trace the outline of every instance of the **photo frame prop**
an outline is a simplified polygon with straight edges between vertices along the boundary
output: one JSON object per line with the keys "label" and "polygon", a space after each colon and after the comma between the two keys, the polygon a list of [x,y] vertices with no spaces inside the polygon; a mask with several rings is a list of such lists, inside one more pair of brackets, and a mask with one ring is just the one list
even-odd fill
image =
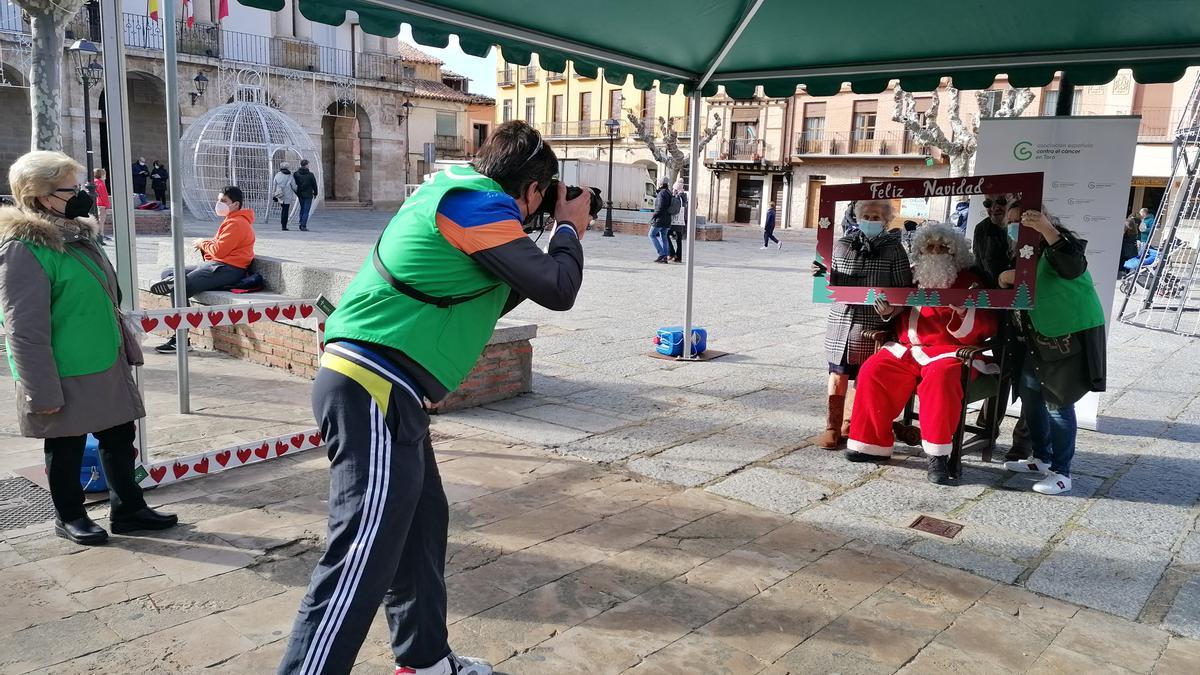
{"label": "photo frame prop", "polygon": [[[1033,208],[1041,208],[1043,173],[1030,172],[956,178],[908,179],[827,186],[822,189],[818,213],[817,260],[828,267],[831,260],[835,241],[842,236],[836,209],[837,203],[861,200],[886,200],[970,196],[1003,193],[1020,193],[1022,202]],[[909,287],[880,288],[830,285],[824,276],[814,280],[814,301],[850,304],[872,304],[881,297],[896,306],[956,306],[1004,309],[1030,309],[1034,306],[1039,234],[1030,228],[1021,226],[1016,248],[1015,283],[1012,289],[975,288],[971,289],[941,289],[930,291]]]}

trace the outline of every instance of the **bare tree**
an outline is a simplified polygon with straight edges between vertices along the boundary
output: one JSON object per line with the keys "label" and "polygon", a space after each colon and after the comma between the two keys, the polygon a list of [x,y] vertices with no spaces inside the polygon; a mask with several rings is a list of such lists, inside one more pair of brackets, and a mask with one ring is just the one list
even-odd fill
{"label": "bare tree", "polygon": [[[682,169],[688,165],[688,155],[686,148],[680,149],[678,134],[674,128],[674,122],[678,117],[667,118],[657,117],[661,135],[661,145],[656,140],[653,129],[647,127],[644,120],[638,117],[631,111],[626,108],[627,118],[635,129],[634,138],[644,143],[655,159],[666,167],[668,181],[671,185],[676,181]],[[697,152],[701,151],[704,147],[718,132],[721,126],[721,116],[714,113],[712,125],[701,133],[697,140]]]}
{"label": "bare tree", "polygon": [[87,0],[12,0],[28,14],[31,29],[32,43],[30,82],[30,99],[32,122],[31,149],[48,150],[62,150],[61,120],[62,74],[64,51],[64,30],[68,22],[79,13]]}
{"label": "bare tree", "polygon": [[[933,92],[929,110],[923,113],[918,112],[913,94],[896,87],[893,121],[901,122],[918,143],[938,148],[943,153],[950,157],[950,177],[961,177],[969,174],[972,160],[976,151],[980,116],[976,115],[965,122],[961,116],[959,91],[952,85],[947,88],[948,108],[952,139],[948,137],[937,122],[940,99],[938,91]],[[988,92],[982,91],[976,92],[979,108],[986,117],[1018,117],[1035,98],[1028,88],[1007,89],[998,108],[992,114]]]}

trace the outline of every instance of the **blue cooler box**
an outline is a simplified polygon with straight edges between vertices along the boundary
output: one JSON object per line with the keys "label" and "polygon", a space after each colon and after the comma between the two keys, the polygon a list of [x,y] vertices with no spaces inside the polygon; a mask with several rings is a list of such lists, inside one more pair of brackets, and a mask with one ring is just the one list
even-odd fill
{"label": "blue cooler box", "polygon": [[[670,356],[678,357],[683,355],[683,326],[671,326],[658,329],[654,342],[658,353]],[[705,329],[700,327],[693,327],[692,332],[693,344],[692,355],[700,355],[706,351],[707,343],[707,333]]]}

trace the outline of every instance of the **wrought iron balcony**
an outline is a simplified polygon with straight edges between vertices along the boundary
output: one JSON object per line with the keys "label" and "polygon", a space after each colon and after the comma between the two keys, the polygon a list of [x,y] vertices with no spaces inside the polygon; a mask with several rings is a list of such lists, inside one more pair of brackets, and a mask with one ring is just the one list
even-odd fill
{"label": "wrought iron balcony", "polygon": [[[551,122],[537,125],[539,131],[549,138],[565,139],[580,138],[608,138],[609,133],[605,120],[583,120],[567,122]],[[619,138],[628,133],[630,128],[626,122],[622,122],[616,137]]]}
{"label": "wrought iron balcony", "polygon": [[725,159],[740,161],[762,161],[764,152],[764,143],[762,139],[734,139],[726,141]]}
{"label": "wrought iron balcony", "polygon": [[857,155],[880,156],[917,155],[927,156],[931,154],[930,148],[916,142],[908,133],[902,131],[874,132],[868,138],[865,132],[834,133],[820,132],[801,132],[797,137],[793,152],[795,156],[808,155]]}
{"label": "wrought iron balcony", "polygon": [[538,68],[535,66],[523,66],[521,69],[521,79],[522,83],[529,84],[537,82],[537,74]]}
{"label": "wrought iron balcony", "polygon": [[548,82],[560,81],[564,80],[566,76],[564,71],[554,71],[546,70],[546,78]]}
{"label": "wrought iron balcony", "polygon": [[513,86],[515,83],[515,75],[512,68],[508,68],[497,71],[497,84],[504,87]]}

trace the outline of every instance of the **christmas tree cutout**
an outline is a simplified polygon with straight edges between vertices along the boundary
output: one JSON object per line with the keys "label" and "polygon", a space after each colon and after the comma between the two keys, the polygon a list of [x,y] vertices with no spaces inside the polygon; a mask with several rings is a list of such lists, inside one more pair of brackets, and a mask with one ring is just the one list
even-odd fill
{"label": "christmas tree cutout", "polygon": [[928,304],[925,289],[919,289],[911,293],[910,293],[905,302],[906,305],[913,306],[924,306]]}
{"label": "christmas tree cutout", "polygon": [[887,301],[888,299],[885,293],[876,291],[876,290],[872,288],[867,291],[864,302],[866,304],[871,305],[880,300]]}
{"label": "christmas tree cutout", "polygon": [[941,306],[940,294],[936,291],[932,291],[928,296],[928,300],[925,306]]}
{"label": "christmas tree cutout", "polygon": [[967,309],[971,309],[976,307],[976,299],[973,297],[967,297],[962,306]]}
{"label": "christmas tree cutout", "polygon": [[1025,283],[1021,283],[1017,289],[1012,306],[1015,309],[1020,309],[1024,310],[1031,309],[1033,306],[1028,287]]}
{"label": "christmas tree cutout", "polygon": [[980,308],[987,308],[991,306],[991,301],[986,291],[980,291],[976,297],[974,306]]}

